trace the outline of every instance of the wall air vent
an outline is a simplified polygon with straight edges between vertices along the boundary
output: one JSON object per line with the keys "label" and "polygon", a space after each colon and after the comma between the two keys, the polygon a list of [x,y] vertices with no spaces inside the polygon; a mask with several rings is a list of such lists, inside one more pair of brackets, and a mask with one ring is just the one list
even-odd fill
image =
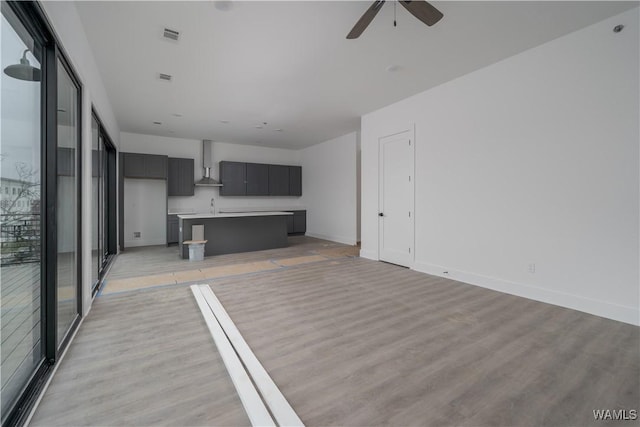
{"label": "wall air vent", "polygon": [[167,74],[161,73],[159,73],[158,77],[160,80],[169,81],[169,82],[172,81],[172,76]]}
{"label": "wall air vent", "polygon": [[174,41],[178,41],[180,33],[178,31],[166,28],[164,28],[163,35],[163,37]]}

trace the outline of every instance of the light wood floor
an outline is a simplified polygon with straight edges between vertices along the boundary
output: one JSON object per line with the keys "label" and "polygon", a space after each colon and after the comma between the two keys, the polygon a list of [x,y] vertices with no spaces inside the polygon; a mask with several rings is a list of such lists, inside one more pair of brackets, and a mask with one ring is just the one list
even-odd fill
{"label": "light wood floor", "polygon": [[[574,311],[431,276],[380,262],[344,257],[253,274],[216,279],[210,284],[247,342],[306,425],[561,426],[604,425],[593,421],[592,409],[637,409],[640,398],[640,328]],[[237,425],[247,423],[186,284],[98,297],[34,418],[34,425]],[[626,426],[639,424],[638,420],[619,423]]]}
{"label": "light wood floor", "polygon": [[[334,258],[359,256],[359,247],[340,245],[335,243],[303,236],[289,237],[290,246],[283,249],[252,252],[240,254],[207,257],[201,261],[193,262],[178,258],[178,251],[176,247],[157,246],[144,249],[140,248],[120,255],[115,262],[114,270],[104,282],[100,291],[102,295],[145,288],[211,280],[231,276],[262,272],[295,265],[323,261]],[[149,266],[159,266],[155,269],[149,270]],[[148,274],[153,270],[155,274]]]}
{"label": "light wood floor", "polygon": [[273,259],[338,253],[353,248],[348,246],[337,243],[304,236],[289,236],[289,247],[283,248],[234,254],[205,257],[203,261],[192,262],[179,258],[178,246],[160,246],[127,248],[125,252],[119,254],[117,259],[109,273],[108,280],[113,280],[167,273],[171,273],[196,269],[272,260]]}
{"label": "light wood floor", "polygon": [[188,287],[173,287],[144,292],[140,291],[98,298],[71,345],[31,422],[32,426],[147,426],[249,425],[249,421],[193,298]]}

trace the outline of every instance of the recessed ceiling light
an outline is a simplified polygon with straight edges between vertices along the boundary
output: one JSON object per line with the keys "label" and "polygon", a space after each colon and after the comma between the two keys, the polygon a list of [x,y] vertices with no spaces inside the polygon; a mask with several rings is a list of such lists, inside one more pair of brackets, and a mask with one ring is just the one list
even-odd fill
{"label": "recessed ceiling light", "polygon": [[162,123],[163,122],[155,121],[152,123],[156,125],[161,125]]}
{"label": "recessed ceiling light", "polygon": [[277,132],[281,132],[284,130],[280,128],[273,130]]}
{"label": "recessed ceiling light", "polygon": [[231,122],[228,120],[220,120],[220,123],[227,124]]}
{"label": "recessed ceiling light", "polygon": [[233,7],[233,2],[229,0],[220,0],[218,1],[214,1],[215,8],[221,11],[225,12],[231,10]]}
{"label": "recessed ceiling light", "polygon": [[183,115],[181,114],[176,113],[172,114],[174,117],[183,117]]}
{"label": "recessed ceiling light", "polygon": [[394,64],[390,65],[386,68],[387,73],[388,72],[396,72],[402,69],[403,68],[399,65]]}
{"label": "recessed ceiling light", "polygon": [[624,29],[624,25],[620,24],[621,25],[617,25],[613,28],[613,32],[615,33],[618,33],[622,31]]}
{"label": "recessed ceiling light", "polygon": [[172,80],[172,76],[164,73],[158,73],[158,78],[161,80],[166,81],[170,81]]}

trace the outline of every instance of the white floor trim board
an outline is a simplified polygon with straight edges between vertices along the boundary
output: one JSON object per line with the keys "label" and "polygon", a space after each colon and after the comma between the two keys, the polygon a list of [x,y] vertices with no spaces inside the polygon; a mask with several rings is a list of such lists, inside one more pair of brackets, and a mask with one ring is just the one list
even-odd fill
{"label": "white floor trim board", "polygon": [[275,424],[252,382],[249,376],[243,367],[241,362],[201,292],[201,288],[193,284],[190,288],[203,315],[207,325],[225,365],[234,385],[245,410],[251,422],[252,426],[275,426]]}
{"label": "white floor trim board", "polygon": [[303,426],[302,422],[254,354],[251,350],[235,325],[222,305],[208,285],[200,285],[201,292],[227,336],[232,345],[240,357],[251,377],[259,390],[279,426]]}
{"label": "white floor trim board", "polygon": [[[278,426],[305,426],[252,351],[231,319],[221,303],[208,285],[192,285],[191,289],[204,315],[209,326],[209,321],[215,322],[217,326],[224,336],[224,341],[223,348],[229,347],[243,371],[255,384],[254,391],[258,394],[257,388],[264,402],[275,419]],[[218,338],[213,337],[222,355],[223,351],[218,344]],[[208,310],[202,309],[201,300],[205,302]],[[226,368],[232,373],[224,357]],[[245,405],[246,412],[250,417],[249,408]],[[213,335],[212,327],[209,328]]]}

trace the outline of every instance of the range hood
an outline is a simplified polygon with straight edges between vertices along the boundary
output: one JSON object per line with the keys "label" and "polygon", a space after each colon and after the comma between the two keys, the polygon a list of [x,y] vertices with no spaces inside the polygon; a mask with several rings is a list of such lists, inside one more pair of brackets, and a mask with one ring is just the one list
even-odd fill
{"label": "range hood", "polygon": [[203,167],[204,171],[203,174],[203,178],[195,183],[196,186],[221,187],[222,185],[221,183],[211,177],[211,169],[213,165],[212,158],[212,140],[203,140],[202,145],[202,155]]}

